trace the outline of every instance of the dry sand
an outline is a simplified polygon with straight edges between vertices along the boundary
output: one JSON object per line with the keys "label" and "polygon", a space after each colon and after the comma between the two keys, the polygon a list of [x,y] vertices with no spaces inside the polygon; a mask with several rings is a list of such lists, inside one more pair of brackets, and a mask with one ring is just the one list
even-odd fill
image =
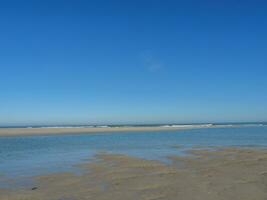
{"label": "dry sand", "polygon": [[168,165],[155,161],[150,161],[133,158],[122,155],[114,155],[104,154],[98,155],[96,161],[81,166],[85,171],[83,175],[66,174],[56,174],[47,176],[37,177],[34,190],[30,188],[24,190],[0,191],[0,199],[3,200],[267,200],[267,150],[238,149],[220,149],[222,150],[210,151],[198,150],[192,152],[192,156],[184,157],[175,157],[169,158],[174,162]]}

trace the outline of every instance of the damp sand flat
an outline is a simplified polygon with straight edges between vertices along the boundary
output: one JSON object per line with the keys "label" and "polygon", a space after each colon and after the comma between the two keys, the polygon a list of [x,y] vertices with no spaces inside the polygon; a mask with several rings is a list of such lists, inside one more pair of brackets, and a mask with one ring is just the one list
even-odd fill
{"label": "damp sand flat", "polygon": [[225,149],[216,149],[215,151],[205,150],[196,150],[191,152],[191,156],[183,157],[171,157],[172,164],[168,165],[162,163],[158,161],[151,161],[134,158],[123,155],[101,154],[97,155],[95,162],[81,165],[85,173],[81,176],[70,173],[55,174],[36,177],[35,188],[30,188],[23,190],[2,190],[0,193],[0,200],[36,200],[34,199],[43,200],[106,200],[110,199],[123,200],[164,200],[227,200],[231,199],[254,200],[266,200],[267,194],[267,150],[229,148]]}

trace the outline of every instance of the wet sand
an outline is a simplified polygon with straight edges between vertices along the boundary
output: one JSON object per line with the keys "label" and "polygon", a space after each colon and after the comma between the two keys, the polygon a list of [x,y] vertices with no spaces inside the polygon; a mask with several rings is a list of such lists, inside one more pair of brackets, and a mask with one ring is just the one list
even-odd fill
{"label": "wet sand", "polygon": [[[50,135],[71,134],[89,134],[102,133],[123,132],[130,132],[159,131],[172,131],[179,130],[192,129],[207,128],[211,128],[211,127],[203,125],[195,125],[191,126],[171,127],[123,127],[93,128],[0,128],[0,136],[11,136],[42,135]],[[220,127],[225,127],[223,126],[212,126],[213,128]]]}
{"label": "wet sand", "polygon": [[33,188],[20,190],[0,191],[0,200],[108,200],[112,199],[117,200],[197,200],[266,200],[267,196],[267,150],[243,149],[218,149],[214,151],[206,150],[196,150],[191,152],[191,156],[183,157],[171,157],[172,164],[168,165],[157,161],[150,161],[119,155],[99,154],[94,162],[80,166],[85,172],[81,175],[77,175],[69,173],[57,174],[53,174],[48,176],[36,177],[36,182]]}

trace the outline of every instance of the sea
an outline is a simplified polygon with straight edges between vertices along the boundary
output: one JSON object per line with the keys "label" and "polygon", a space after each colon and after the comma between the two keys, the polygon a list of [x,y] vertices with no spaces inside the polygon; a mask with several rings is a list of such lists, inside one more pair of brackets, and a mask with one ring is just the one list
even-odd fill
{"label": "sea", "polygon": [[[19,136],[7,137],[9,136],[0,137],[0,188],[19,187],[31,187],[32,181],[34,176],[46,175],[51,173],[72,172],[77,174],[82,173],[78,165],[87,162],[91,162],[96,159],[96,155],[103,153],[118,154],[123,154],[139,158],[151,160],[158,160],[167,164],[170,163],[169,156],[187,156],[189,150],[194,149],[225,147],[252,148],[267,148],[267,123],[234,123],[232,124],[219,124],[224,127],[209,128],[215,124],[203,124],[203,126],[210,126],[207,128],[182,130],[172,131],[136,132],[124,132],[100,134],[53,135],[45,136]],[[153,126],[185,126],[180,124],[161,124]],[[46,129],[51,126],[41,126]],[[74,127],[88,127],[79,125]],[[109,127],[107,124],[100,127]],[[15,128],[13,127],[1,127],[4,128]],[[63,126],[52,126],[55,128]],[[143,125],[147,127],[152,125]]]}

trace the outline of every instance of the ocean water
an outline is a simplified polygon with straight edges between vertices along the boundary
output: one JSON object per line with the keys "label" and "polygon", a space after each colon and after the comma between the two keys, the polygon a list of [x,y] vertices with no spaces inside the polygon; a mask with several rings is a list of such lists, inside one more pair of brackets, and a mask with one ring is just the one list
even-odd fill
{"label": "ocean water", "polygon": [[91,135],[82,134],[53,136],[29,136],[7,137],[0,137],[0,187],[8,186],[6,179],[21,180],[25,180],[29,177],[51,173],[72,171],[79,173],[79,168],[74,165],[89,161],[98,153],[104,152],[111,153],[119,153],[146,159],[168,162],[168,156],[179,155],[184,155],[185,152],[193,148],[220,147],[239,147],[262,148],[267,148],[267,126],[252,126],[254,127],[224,128],[213,128],[188,130],[153,132],[140,132],[136,133],[132,132],[126,133],[99,134]]}

